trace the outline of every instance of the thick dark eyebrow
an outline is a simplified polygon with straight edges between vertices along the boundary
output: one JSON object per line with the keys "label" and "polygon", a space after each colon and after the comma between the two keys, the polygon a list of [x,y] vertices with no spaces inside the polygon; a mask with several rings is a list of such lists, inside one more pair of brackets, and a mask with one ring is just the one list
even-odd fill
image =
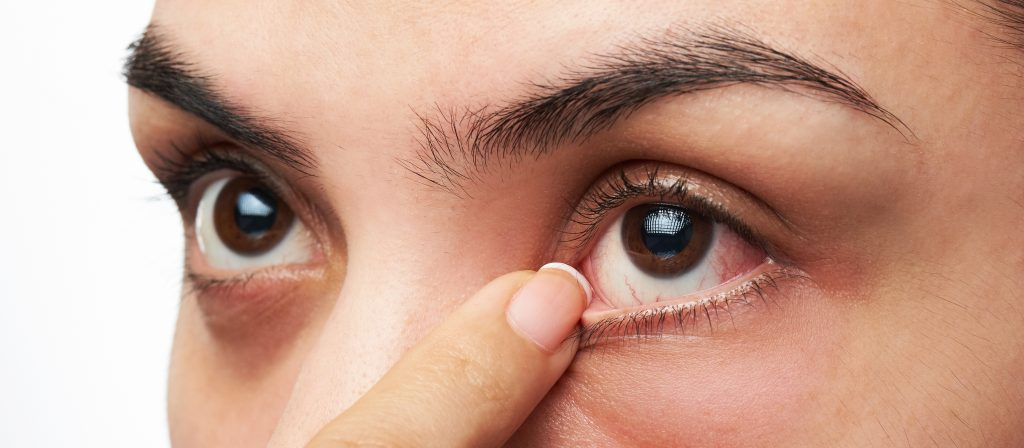
{"label": "thick dark eyebrow", "polygon": [[478,178],[486,166],[497,161],[512,163],[528,156],[540,156],[566,142],[580,142],[626,117],[639,108],[657,99],[739,84],[754,84],[782,89],[851,107],[872,117],[893,128],[909,141],[914,134],[903,121],[874,101],[868,93],[838,70],[829,70],[808,60],[777,49],[743,31],[717,25],[701,32],[674,31],[657,38],[644,38],[635,43],[621,46],[613,54],[594,56],[590,65],[573,70],[556,83],[531,83],[528,89],[536,93],[501,106],[459,110],[440,107],[429,113],[418,113],[421,149],[415,159],[401,161],[406,168],[427,184],[461,195],[468,194],[464,185]]}
{"label": "thick dark eyebrow", "polygon": [[203,74],[179,52],[178,53],[152,24],[139,40],[129,46],[130,54],[125,62],[123,74],[129,85],[157,96],[198,117],[218,128],[230,137],[252,149],[260,151],[287,166],[307,175],[312,175],[317,166],[317,160],[313,153],[302,144],[298,136],[279,127],[279,121],[259,114],[230,100],[215,87],[211,76]]}

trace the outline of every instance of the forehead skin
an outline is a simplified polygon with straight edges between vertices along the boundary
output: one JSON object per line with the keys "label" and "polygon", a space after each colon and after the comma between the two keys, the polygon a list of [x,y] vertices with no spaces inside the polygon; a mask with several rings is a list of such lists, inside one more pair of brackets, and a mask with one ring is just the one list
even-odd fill
{"label": "forehead skin", "polygon": [[[194,300],[183,299],[172,365],[169,408],[173,441],[180,446],[259,446],[271,438],[279,446],[296,446],[365,391],[404,351],[471,292],[499,273],[541,265],[550,256],[551,232],[567,190],[582,190],[613,161],[640,158],[663,159],[719,175],[774,204],[806,229],[818,286],[796,294],[770,320],[753,331],[710,340],[679,338],[582,355],[516,438],[521,445],[878,446],[897,443],[972,446],[1018,444],[1024,390],[1010,373],[1022,367],[1024,325],[1017,296],[1024,259],[1018,228],[1024,215],[1020,83],[1012,51],[993,47],[978,19],[939,1],[773,2],[722,1],[401,3],[165,0],[158,3],[153,17],[164,35],[231,99],[259,110],[301,136],[320,161],[316,179],[344,231],[344,283],[322,321],[271,369],[255,374],[226,371],[208,344]],[[482,176],[470,200],[423,187],[396,160],[413,159],[420,149],[416,115],[445,107],[499,105],[529,93],[528,84],[565,76],[565,70],[638,37],[725,23],[738,26],[775,45],[836,67],[904,121],[914,133],[911,139],[841,106],[766,88],[739,86],[653,103],[600,137],[501,176]],[[147,141],[159,139],[159,122],[177,114],[151,96],[132,91],[133,130],[148,161]]]}

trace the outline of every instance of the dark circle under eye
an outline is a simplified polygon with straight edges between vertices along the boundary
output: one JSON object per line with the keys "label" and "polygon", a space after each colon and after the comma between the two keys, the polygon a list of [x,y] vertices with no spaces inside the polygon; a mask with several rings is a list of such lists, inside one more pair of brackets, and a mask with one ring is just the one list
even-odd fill
{"label": "dark circle under eye", "polygon": [[241,176],[228,181],[219,193],[214,206],[214,225],[218,236],[229,249],[243,255],[257,255],[268,251],[282,240],[294,221],[294,215],[290,208],[269,189],[253,177]]}
{"label": "dark circle under eye", "polygon": [[711,240],[712,224],[707,220],[680,207],[666,204],[645,204],[631,209],[624,215],[622,229],[622,239],[626,250],[635,266],[649,275],[660,277],[672,277],[683,273],[703,258]]}

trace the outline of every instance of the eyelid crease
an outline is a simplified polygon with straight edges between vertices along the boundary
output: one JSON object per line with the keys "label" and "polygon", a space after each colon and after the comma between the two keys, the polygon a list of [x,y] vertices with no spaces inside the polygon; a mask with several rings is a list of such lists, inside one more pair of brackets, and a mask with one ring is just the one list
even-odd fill
{"label": "eyelid crease", "polygon": [[728,291],[690,301],[643,309],[603,319],[591,324],[582,326],[568,338],[576,341],[581,352],[585,350],[590,351],[609,342],[620,342],[631,341],[641,342],[660,339],[668,330],[680,335],[688,335],[705,326],[709,334],[715,334],[716,323],[720,327],[724,317],[735,325],[732,306],[754,308],[762,305],[766,307],[779,306],[779,302],[769,296],[770,290],[778,291],[780,281],[813,281],[807,275],[796,269],[777,265],[774,269],[768,270]]}

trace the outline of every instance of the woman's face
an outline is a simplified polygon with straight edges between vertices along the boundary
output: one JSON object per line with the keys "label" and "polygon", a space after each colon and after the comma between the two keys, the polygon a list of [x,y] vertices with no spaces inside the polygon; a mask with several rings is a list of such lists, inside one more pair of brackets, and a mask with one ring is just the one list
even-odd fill
{"label": "woman's face", "polygon": [[413,344],[481,285],[502,273],[562,260],[582,269],[599,292],[579,338],[583,346],[573,365],[512,440],[513,445],[862,446],[1017,446],[1024,426],[1024,306],[1019,293],[1024,284],[1024,126],[1020,57],[981,4],[933,0],[833,2],[772,1],[518,2],[437,4],[162,0],[129,68],[132,128],[141,154],[178,200],[185,216],[187,267],[170,373],[169,404],[171,435],[176,446],[257,446],[269,442],[299,444],[360,396]]}

